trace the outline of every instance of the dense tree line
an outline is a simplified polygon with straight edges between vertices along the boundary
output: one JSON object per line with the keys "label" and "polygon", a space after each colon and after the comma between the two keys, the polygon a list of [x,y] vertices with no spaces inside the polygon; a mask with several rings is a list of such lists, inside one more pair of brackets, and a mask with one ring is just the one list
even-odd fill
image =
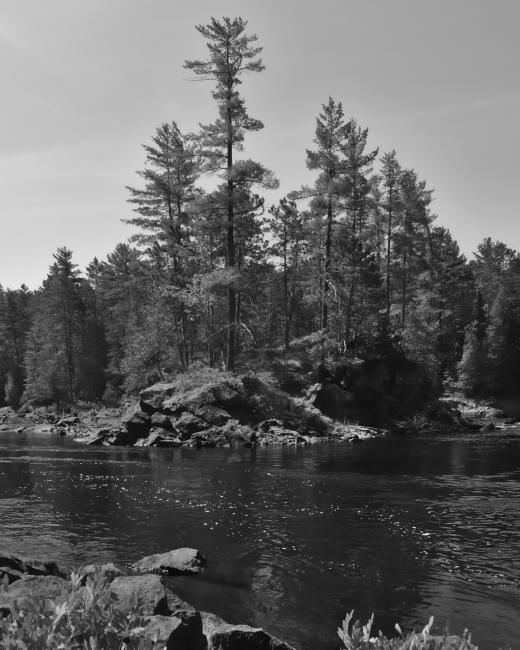
{"label": "dense tree line", "polygon": [[[272,172],[244,155],[246,134],[264,128],[260,120],[250,117],[238,89],[246,73],[264,70],[256,37],[246,33],[246,21],[226,18],[197,28],[209,47],[207,60],[186,62],[184,67],[215,85],[212,94],[217,110],[215,121],[194,133],[183,133],[175,122],[161,124],[144,149],[144,166],[136,186],[127,187],[134,215],[126,221],[136,230],[128,243],[118,244],[105,260],[94,259],[83,274],[79,272],[67,247],[58,248],[43,284],[37,291],[0,289],[0,401],[17,406],[24,400],[40,403],[104,400],[112,403],[171,372],[184,371],[197,363],[233,369],[252,350],[278,346],[288,348],[291,340],[319,332],[324,355],[370,358],[396,348],[423,367],[433,388],[449,379],[469,392],[487,394],[513,391],[520,378],[520,255],[502,243],[486,239],[468,263],[447,228],[437,225],[432,208],[432,191],[415,170],[402,167],[395,151],[382,153],[368,146],[368,130],[344,114],[342,104],[331,98],[322,106],[306,157],[307,168],[315,172],[315,184],[292,191],[275,206],[266,206],[261,190],[278,187]],[[207,176],[216,180],[214,190],[204,190]]]}

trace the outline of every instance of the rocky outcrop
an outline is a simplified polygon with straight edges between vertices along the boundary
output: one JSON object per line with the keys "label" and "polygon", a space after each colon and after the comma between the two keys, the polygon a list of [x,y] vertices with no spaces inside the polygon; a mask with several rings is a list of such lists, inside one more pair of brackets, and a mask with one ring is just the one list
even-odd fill
{"label": "rocky outcrop", "polygon": [[[285,445],[307,445],[320,439],[351,440],[354,434],[346,435],[344,430],[339,431],[337,423],[313,405],[309,399],[290,395],[278,386],[272,376],[261,377],[251,374],[240,376],[218,371],[209,371],[201,373],[196,372],[179,375],[175,381],[158,383],[141,391],[139,404],[128,406],[118,429],[100,429],[81,439],[88,445],[132,445],[146,447],[229,447],[280,444]],[[359,440],[368,437],[366,431],[356,431]],[[301,362],[301,370],[309,366]],[[328,399],[324,392],[323,403]],[[344,389],[336,388],[344,394]]]}

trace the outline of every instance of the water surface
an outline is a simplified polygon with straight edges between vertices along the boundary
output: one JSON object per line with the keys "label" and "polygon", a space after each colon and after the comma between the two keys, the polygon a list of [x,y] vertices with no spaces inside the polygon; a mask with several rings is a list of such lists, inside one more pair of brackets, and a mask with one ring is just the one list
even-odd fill
{"label": "water surface", "polygon": [[354,609],[363,620],[374,610],[378,627],[389,633],[398,620],[402,627],[423,626],[430,614],[456,634],[468,625],[481,649],[502,647],[507,642],[520,649],[520,431],[379,440],[351,446],[326,444],[305,448],[178,450],[119,448],[86,448],[66,438],[29,434],[0,434],[0,544],[15,552],[49,557],[70,568],[92,561],[131,562],[145,555],[183,546],[198,547],[210,560],[205,576],[174,579],[176,591],[199,608],[211,610],[230,621],[262,626],[303,650],[337,649],[341,645],[335,631],[346,610]]}

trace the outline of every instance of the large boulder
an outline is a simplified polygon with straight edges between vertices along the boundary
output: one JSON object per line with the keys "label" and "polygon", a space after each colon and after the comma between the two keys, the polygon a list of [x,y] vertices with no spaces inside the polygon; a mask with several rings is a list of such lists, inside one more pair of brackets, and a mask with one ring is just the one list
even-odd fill
{"label": "large boulder", "polygon": [[144,573],[158,573],[171,575],[194,574],[198,573],[202,570],[206,563],[204,556],[196,549],[183,547],[164,553],[147,556],[132,565],[132,570]]}
{"label": "large boulder", "polygon": [[174,432],[175,430],[171,421],[167,416],[161,413],[157,412],[151,415],[151,425],[152,427],[164,429],[166,431],[170,432]]}
{"label": "large boulder", "polygon": [[140,406],[143,411],[147,413],[152,414],[157,411],[161,411],[162,405],[165,400],[170,397],[176,392],[177,388],[176,383],[166,382],[159,382],[148,387],[140,392]]}
{"label": "large boulder", "polygon": [[[128,435],[128,442],[132,438],[134,443],[137,439],[146,437],[148,434],[151,427],[151,420],[150,415],[141,410],[140,406],[132,406],[127,409],[122,418],[121,423]],[[127,444],[133,444],[130,442]]]}
{"label": "large boulder", "polygon": [[323,414],[336,420],[344,421],[352,415],[354,400],[352,393],[346,390],[337,384],[333,383],[323,383],[316,386],[312,392],[311,401],[315,407],[319,409]]}
{"label": "large boulder", "polygon": [[223,426],[232,419],[230,414],[223,409],[209,404],[205,404],[196,409],[194,413],[197,417],[211,425],[216,426]]}
{"label": "large boulder", "polygon": [[139,639],[147,640],[151,643],[150,647],[163,648],[167,650],[206,650],[207,646],[206,638],[202,632],[202,624],[200,614],[197,614],[187,619],[180,618],[176,616],[152,616],[144,628],[139,629],[138,635]]}
{"label": "large boulder", "polygon": [[271,635],[260,628],[254,628],[247,625],[231,625],[213,614],[205,612],[201,612],[203,627],[203,631],[208,641],[208,650],[294,650],[293,648],[278,638]]}
{"label": "large boulder", "polygon": [[192,413],[184,412],[174,419],[174,426],[176,431],[178,431],[182,440],[187,440],[195,433],[206,430],[209,426],[208,423]]}
{"label": "large boulder", "polygon": [[135,575],[133,576],[121,576],[114,579],[110,584],[108,588],[108,594],[114,604],[115,609],[125,615],[133,611],[138,613],[143,616],[160,615],[168,616],[170,612],[168,605],[166,590],[159,575]]}

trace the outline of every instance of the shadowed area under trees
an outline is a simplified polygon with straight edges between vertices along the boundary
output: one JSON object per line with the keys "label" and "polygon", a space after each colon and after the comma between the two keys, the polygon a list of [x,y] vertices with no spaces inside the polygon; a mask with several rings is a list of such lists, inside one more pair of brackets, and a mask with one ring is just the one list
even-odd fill
{"label": "shadowed area under trees", "polygon": [[[128,201],[135,214],[126,220],[135,230],[128,243],[118,244],[105,260],[94,259],[81,274],[68,248],[58,248],[41,288],[0,289],[0,403],[18,407],[21,403],[65,405],[80,400],[112,404],[152,383],[194,367],[207,366],[232,370],[253,367],[260,353],[282,354],[296,338],[311,347],[320,341],[315,360],[346,365],[351,362],[413,364],[428,395],[437,395],[448,382],[478,395],[509,395],[518,393],[520,360],[520,256],[503,243],[484,239],[470,262],[465,259],[447,228],[437,225],[432,207],[433,191],[415,170],[403,168],[395,151],[381,152],[368,146],[368,129],[345,115],[342,103],[329,97],[320,109],[315,130],[301,146],[308,168],[316,173],[314,184],[293,190],[275,206],[267,206],[261,192],[278,186],[274,174],[260,163],[246,158],[246,134],[263,129],[261,120],[250,117],[238,86],[255,81],[251,72],[263,72],[260,46],[242,18],[224,18],[196,28],[207,46],[207,59],[185,61],[185,65],[197,78],[208,81],[216,108],[215,121],[187,134],[171,119],[158,127],[144,146],[143,169],[128,190]],[[208,189],[207,177],[216,182]]]}

